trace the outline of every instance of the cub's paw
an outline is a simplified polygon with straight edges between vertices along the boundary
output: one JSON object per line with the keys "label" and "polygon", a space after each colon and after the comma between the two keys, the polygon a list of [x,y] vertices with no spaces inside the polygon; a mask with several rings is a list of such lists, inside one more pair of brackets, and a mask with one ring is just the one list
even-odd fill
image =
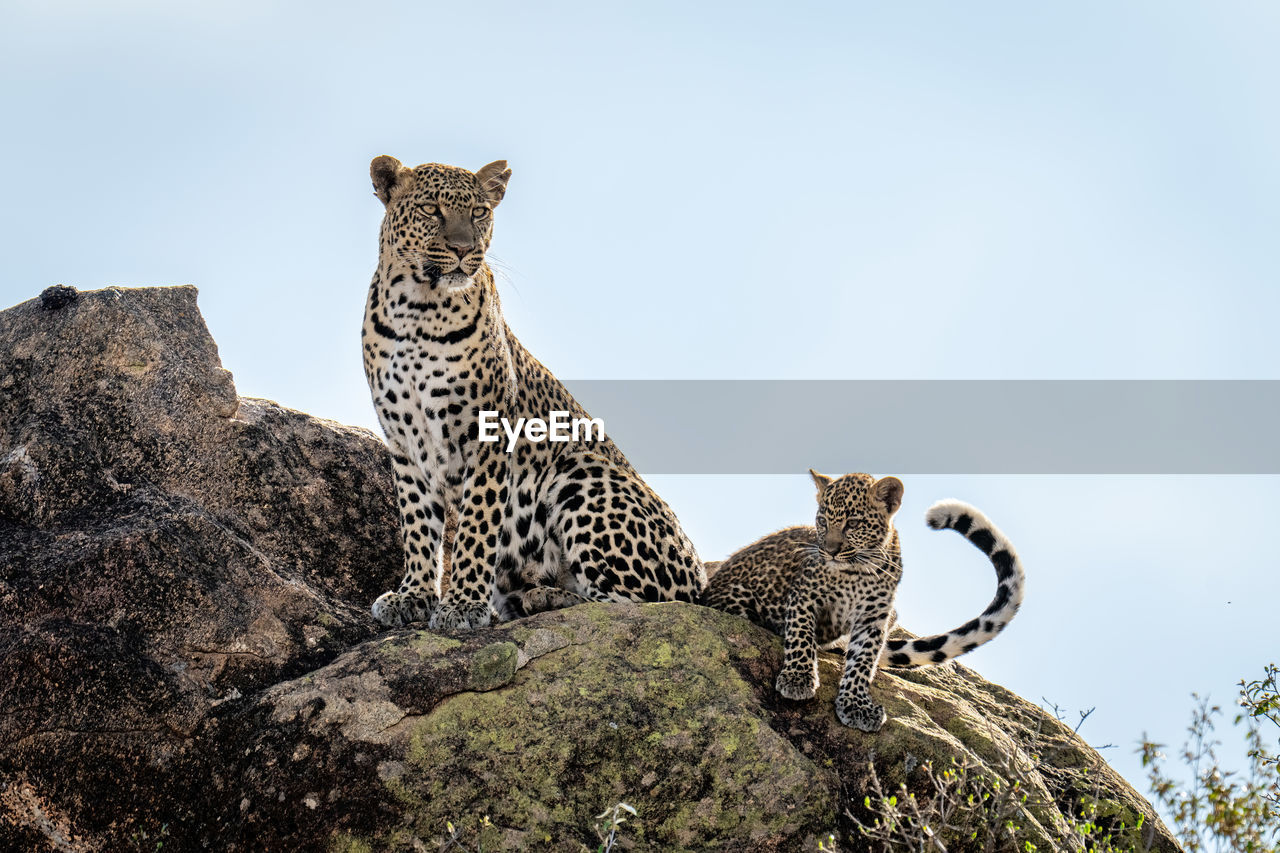
{"label": "cub's paw", "polygon": [[488,602],[450,601],[446,599],[430,618],[429,627],[433,630],[465,630],[489,626],[497,615]]}
{"label": "cub's paw", "polygon": [[380,596],[372,605],[371,612],[376,621],[388,627],[398,627],[416,621],[426,621],[430,619],[437,608],[438,600],[436,596],[418,592],[403,593],[395,592],[387,592]]}
{"label": "cub's paw", "polygon": [[882,727],[887,717],[884,707],[868,700],[857,702],[836,697],[836,714],[841,723],[847,726],[853,727],[865,732],[876,732]]}
{"label": "cub's paw", "polygon": [[815,674],[805,671],[782,670],[775,681],[776,692],[789,699],[796,700],[804,700],[812,698],[816,692],[819,682]]}

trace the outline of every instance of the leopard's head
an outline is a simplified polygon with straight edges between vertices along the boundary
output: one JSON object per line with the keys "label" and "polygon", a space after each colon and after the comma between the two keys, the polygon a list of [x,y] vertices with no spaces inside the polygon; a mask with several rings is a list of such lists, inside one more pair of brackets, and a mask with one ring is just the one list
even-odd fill
{"label": "leopard's head", "polygon": [[474,173],[461,168],[434,163],[408,168],[392,157],[384,155],[372,160],[370,171],[375,193],[386,207],[381,233],[382,261],[408,265],[433,288],[454,291],[470,287],[483,262],[492,234],[493,210],[503,198],[511,172],[505,161],[492,162]]}
{"label": "leopard's head", "polygon": [[824,557],[845,563],[878,561],[886,556],[894,532],[892,518],[901,505],[904,491],[903,483],[896,477],[875,478],[865,473],[851,473],[835,479],[810,469],[810,473],[817,488],[818,509],[816,514],[817,546]]}

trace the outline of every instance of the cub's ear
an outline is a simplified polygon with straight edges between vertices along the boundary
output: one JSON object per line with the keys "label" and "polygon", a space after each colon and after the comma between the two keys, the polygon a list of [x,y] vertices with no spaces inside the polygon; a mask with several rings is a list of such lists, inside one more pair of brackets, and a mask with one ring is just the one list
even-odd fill
{"label": "cub's ear", "polygon": [[496,207],[504,197],[508,181],[512,173],[505,160],[499,160],[486,165],[475,173],[477,178],[491,205]]}
{"label": "cub's ear", "polygon": [[375,193],[385,206],[390,202],[393,191],[400,187],[406,186],[408,181],[412,179],[413,170],[403,166],[399,160],[388,155],[382,155],[373,159],[370,168],[370,173]]}
{"label": "cub's ear", "polygon": [[889,514],[893,515],[901,507],[904,491],[904,485],[898,478],[890,476],[876,481],[873,487],[873,494],[876,499],[885,506]]}
{"label": "cub's ear", "polygon": [[833,482],[834,478],[822,474],[813,469],[808,469],[817,489],[818,496],[820,497],[830,485]]}

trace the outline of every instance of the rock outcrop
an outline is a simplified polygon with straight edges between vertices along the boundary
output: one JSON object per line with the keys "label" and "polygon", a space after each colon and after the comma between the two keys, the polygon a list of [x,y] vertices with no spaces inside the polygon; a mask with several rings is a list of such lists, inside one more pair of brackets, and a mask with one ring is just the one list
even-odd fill
{"label": "rock outcrop", "polygon": [[1042,849],[1068,847],[1066,821],[1084,801],[1099,804],[1101,820],[1160,851],[1178,849],[1149,806],[1060,721],[960,666],[878,677],[875,688],[891,721],[871,737],[838,725],[831,708],[840,659],[823,657],[822,689],[814,702],[792,704],[772,692],[781,652],[779,639],[735,617],[687,604],[584,605],[473,633],[445,635],[412,628],[380,633],[366,606],[400,574],[396,510],[384,445],[369,433],[238,396],[198,312],[194,287],[85,292],[59,287],[0,314],[0,850],[436,850],[450,838],[467,849],[596,849],[595,816],[616,802],[628,802],[639,814],[623,827],[619,848],[804,850],[833,834],[844,849],[867,849],[853,822],[871,819],[863,804],[873,764],[883,785],[927,791],[926,761],[943,768],[953,759],[993,779],[1016,778],[1027,797],[1015,820]]}

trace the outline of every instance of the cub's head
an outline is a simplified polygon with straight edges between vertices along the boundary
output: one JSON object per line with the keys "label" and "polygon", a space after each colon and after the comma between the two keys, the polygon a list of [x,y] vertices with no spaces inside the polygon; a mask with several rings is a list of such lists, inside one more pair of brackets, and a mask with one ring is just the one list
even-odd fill
{"label": "cub's head", "polygon": [[370,170],[375,193],[386,207],[381,234],[382,262],[387,262],[386,253],[392,253],[394,262],[408,264],[433,287],[453,291],[468,287],[482,264],[491,239],[493,210],[503,198],[511,172],[505,161],[492,162],[474,173],[461,168],[439,164],[425,164],[409,169],[394,158],[384,155],[373,159]]}
{"label": "cub's head", "polygon": [[850,562],[883,554],[883,549],[889,545],[893,534],[892,518],[901,505],[904,489],[902,482],[894,476],[877,480],[869,474],[854,473],[835,478],[826,476],[810,469],[810,473],[817,487],[818,508],[815,520],[819,548],[825,557],[843,562]]}

